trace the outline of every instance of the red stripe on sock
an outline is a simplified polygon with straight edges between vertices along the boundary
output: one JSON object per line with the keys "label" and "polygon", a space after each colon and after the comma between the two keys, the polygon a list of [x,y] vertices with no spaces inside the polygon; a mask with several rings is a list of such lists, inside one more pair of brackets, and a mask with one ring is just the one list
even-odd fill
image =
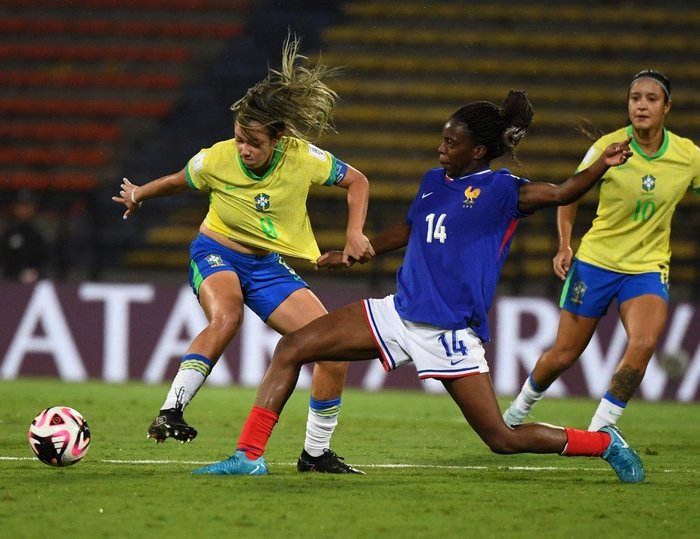
{"label": "red stripe on sock", "polygon": [[279,418],[278,414],[261,407],[253,406],[243,427],[238,443],[237,449],[244,451],[249,459],[254,460],[262,456],[265,451],[266,445]]}
{"label": "red stripe on sock", "polygon": [[567,434],[567,444],[562,454],[564,456],[602,456],[610,444],[611,438],[608,433],[599,431],[595,432],[588,431],[570,428],[566,427],[565,430]]}

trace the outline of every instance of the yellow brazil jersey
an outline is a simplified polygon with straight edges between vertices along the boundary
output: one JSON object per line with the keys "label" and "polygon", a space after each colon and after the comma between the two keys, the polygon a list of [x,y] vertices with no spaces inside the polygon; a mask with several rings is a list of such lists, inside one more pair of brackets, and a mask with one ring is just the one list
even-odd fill
{"label": "yellow brazil jersey", "polygon": [[275,149],[271,165],[263,176],[257,176],[241,162],[234,139],[218,142],[210,148],[203,149],[189,161],[186,167],[187,180],[193,189],[210,189],[210,206],[204,222],[206,227],[240,243],[313,262],[320,256],[306,207],[307,196],[311,185],[334,185],[342,180],[348,167],[331,154],[300,139],[292,137],[283,137]]}
{"label": "yellow brazil jersey", "polygon": [[[581,260],[609,270],[632,274],[657,271],[667,274],[671,255],[670,246],[671,221],[675,208],[690,187],[700,194],[700,151],[691,140],[680,137],[664,129],[664,142],[655,155],[647,157],[633,139],[630,146],[634,154],[625,165],[610,168],[601,179],[597,213],[590,229],[583,237],[576,256]],[[609,144],[623,140],[632,135],[632,127],[628,126],[601,137],[590,149],[579,167],[579,171],[587,167],[600,155]]]}

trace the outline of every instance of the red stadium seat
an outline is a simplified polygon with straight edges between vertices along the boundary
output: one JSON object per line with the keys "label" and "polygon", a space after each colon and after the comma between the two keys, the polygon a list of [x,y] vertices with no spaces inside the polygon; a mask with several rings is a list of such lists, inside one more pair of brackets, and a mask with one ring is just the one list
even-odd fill
{"label": "red stadium seat", "polygon": [[84,99],[76,98],[51,98],[45,99],[32,97],[24,98],[0,98],[0,113],[7,115],[25,115],[78,116],[89,117],[96,116],[105,117],[142,116],[161,117],[168,113],[171,107],[171,103],[163,102],[158,100],[107,98]]}
{"label": "red stadium seat", "polygon": [[172,90],[179,89],[182,85],[182,76],[178,74],[160,73],[147,73],[137,76],[130,74],[117,72],[61,71],[51,71],[47,70],[33,71],[24,69],[14,71],[8,70],[0,73],[0,85],[15,87],[49,86],[59,88],[118,88],[148,90]]}
{"label": "red stadium seat", "polygon": [[97,184],[97,177],[89,173],[48,173],[23,172],[19,173],[14,173],[4,174],[2,180],[2,188],[7,189],[17,190],[28,189],[39,191],[44,190],[69,191],[89,191],[95,188]]}

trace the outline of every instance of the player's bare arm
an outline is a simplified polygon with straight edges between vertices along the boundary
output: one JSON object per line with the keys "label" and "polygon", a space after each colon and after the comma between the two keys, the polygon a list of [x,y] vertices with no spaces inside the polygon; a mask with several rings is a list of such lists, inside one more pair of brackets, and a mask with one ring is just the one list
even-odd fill
{"label": "player's bare arm", "polygon": [[[390,227],[373,238],[370,243],[375,255],[402,248],[407,245],[411,227],[406,223],[400,223]],[[317,261],[316,269],[328,269],[332,270],[350,266],[356,262],[364,263],[368,261],[370,257],[364,257],[357,260],[351,259],[347,265],[343,260],[343,252],[335,250],[324,253]]]}
{"label": "player's bare arm", "polygon": [[350,265],[349,259],[359,260],[364,259],[368,260],[375,254],[368,238],[364,235],[363,226],[366,218],[369,196],[369,183],[365,175],[353,167],[349,165],[347,175],[337,186],[347,189],[348,215],[346,234],[346,242],[343,252],[343,259],[346,266]]}
{"label": "player's bare arm", "polygon": [[144,200],[157,197],[173,195],[184,191],[188,189],[188,185],[184,169],[178,172],[161,177],[141,186],[136,185],[130,182],[127,178],[123,178],[119,194],[111,199],[118,203],[123,203],[127,208],[123,216],[124,220],[131,215],[139,208]]}
{"label": "player's bare arm", "polygon": [[543,182],[534,182],[525,184],[520,188],[518,209],[526,213],[530,213],[544,207],[553,206],[561,206],[569,204],[577,200],[591,188],[605,173],[610,167],[624,164],[633,155],[629,146],[631,137],[623,141],[611,144],[591,166],[577,173],[559,185]]}

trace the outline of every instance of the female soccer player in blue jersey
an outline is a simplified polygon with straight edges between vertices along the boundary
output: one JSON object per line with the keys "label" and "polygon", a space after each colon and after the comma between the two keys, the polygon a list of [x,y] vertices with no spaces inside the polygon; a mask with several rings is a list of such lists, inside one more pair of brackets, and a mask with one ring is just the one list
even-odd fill
{"label": "female soccer player in blue jersey", "polygon": [[[328,130],[337,96],[323,81],[329,70],[321,64],[306,66],[298,52],[298,41],[290,37],[285,44],[281,70],[270,70],[267,77],[231,107],[235,114],[235,138],[217,143],[194,156],[181,171],[138,186],[124,178],[119,195],[112,199],[126,205],[125,219],[147,199],[179,193],[189,189],[209,191],[210,208],[190,249],[190,281],[210,324],[195,338],[184,357],[157,418],[148,429],[148,436],[162,442],[169,437],[188,443],[198,432],[185,422],[182,411],[195,395],[241,325],[244,304],[279,333],[287,334],[328,312],[306,284],[279,255],[306,259],[315,264],[320,255],[305,205],[311,185],[337,186],[346,189],[349,210],[344,260],[369,258],[375,253],[363,232],[368,202],[368,180],[362,173],[311,143]],[[341,461],[329,446],[340,408],[347,363],[319,363],[314,367],[305,446],[298,463],[299,470],[335,473],[360,473]]]}
{"label": "female soccer player in blue jersey", "polygon": [[[591,432],[534,423],[512,429],[503,422],[490,377],[482,343],[489,339],[487,315],[519,218],[543,207],[568,204],[585,193],[611,166],[624,164],[631,155],[627,139],[612,144],[587,168],[560,185],[532,182],[512,175],[508,170],[490,170],[490,161],[513,149],[531,124],[533,112],[524,92],[511,91],[501,107],[484,101],[467,104],[452,115],[443,128],[442,142],[438,148],[440,167],[426,172],[405,221],[376,236],[371,242],[376,254],[407,246],[404,262],[397,275],[397,293],[381,299],[369,299],[341,308],[282,338],[278,345],[241,434],[235,454],[228,459],[194,470],[196,474],[265,474],[269,472],[262,455],[273,428],[296,383],[301,365],[315,361],[364,360],[379,357],[388,371],[413,362],[420,378],[440,379],[470,425],[495,453],[529,452],[604,457],[623,481],[638,482],[645,477],[641,461],[614,427]],[[318,266],[334,268],[343,266],[342,252],[330,252],[321,258]]]}
{"label": "female soccer player in blue jersey", "polygon": [[627,346],[616,368],[609,386],[590,422],[589,430],[595,431],[606,425],[615,425],[641,382],[667,320],[669,295],[670,238],[671,220],[677,205],[689,188],[700,194],[700,149],[690,140],[680,137],[664,128],[664,121],[671,107],[671,85],[669,79],[658,71],[646,70],[635,74],[628,89],[628,109],[630,125],[601,137],[589,150],[579,168],[587,166],[601,154],[610,142],[632,136],[631,146],[637,156],[624,167],[612,168],[605,173],[601,182],[597,215],[590,229],[583,237],[575,258],[571,246],[571,235],[577,207],[576,203],[558,208],[559,249],[553,260],[555,275],[566,280],[560,301],[561,311],[556,340],[552,348],[542,354],[516,398],[504,413],[504,420],[510,425],[521,424],[534,405],[557,378],[577,361],[591,339],[599,321],[613,300],[617,302],[619,315],[628,338]]}

